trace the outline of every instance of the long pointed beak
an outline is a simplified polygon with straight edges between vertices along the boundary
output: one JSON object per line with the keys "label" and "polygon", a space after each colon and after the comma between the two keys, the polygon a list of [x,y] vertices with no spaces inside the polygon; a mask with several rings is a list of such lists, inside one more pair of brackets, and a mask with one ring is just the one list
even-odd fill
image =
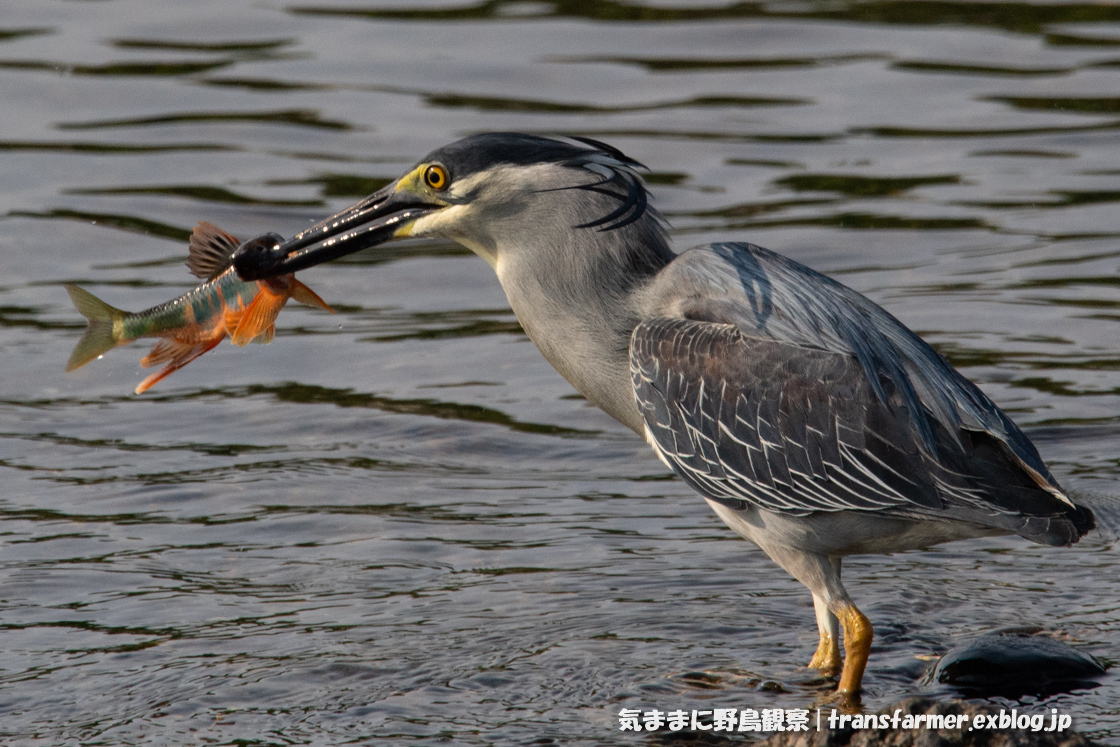
{"label": "long pointed beak", "polygon": [[261,280],[297,271],[383,243],[395,237],[400,229],[419,217],[443,206],[427,202],[406,191],[397,191],[394,183],[327,219],[285,241],[272,233],[246,242],[233,253],[233,265],[242,280]]}

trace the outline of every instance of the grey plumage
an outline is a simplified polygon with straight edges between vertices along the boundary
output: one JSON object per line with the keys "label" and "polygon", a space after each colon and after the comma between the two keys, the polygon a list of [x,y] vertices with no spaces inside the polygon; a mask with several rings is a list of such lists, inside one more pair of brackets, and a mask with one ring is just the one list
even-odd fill
{"label": "grey plumage", "polygon": [[[780,255],[748,244],[720,244],[685,251],[658,280],[680,299],[669,310],[689,323],[649,320],[636,327],[631,344],[631,365],[637,401],[659,451],[689,483],[736,494],[735,500],[790,513],[847,510],[877,511],[926,520],[959,519],[1009,531],[1046,544],[1070,544],[1092,526],[1091,514],[1073,507],[1027,437],[983,393],[901,323],[857,293]],[[708,465],[710,474],[702,477],[687,456],[706,444],[720,466]],[[709,396],[706,407],[694,397],[700,387],[723,389]],[[669,423],[652,418],[666,412],[658,407],[674,406]],[[674,386],[673,376],[693,389],[691,397]],[[720,376],[704,368],[718,360]],[[711,294],[710,288],[730,288],[728,293]],[[765,436],[766,449],[750,441]],[[721,468],[739,465],[731,475]]]}
{"label": "grey plumage", "polygon": [[882,379],[883,398],[870,386],[864,368],[853,357],[743,334],[735,325],[664,318],[643,321],[635,330],[631,346],[632,377],[639,406],[658,451],[681,477],[709,499],[740,511],[752,506],[801,517],[813,512],[862,511],[920,520],[961,520],[1010,531],[1045,544],[1068,544],[1085,532],[1088,518],[1033,481],[999,440],[987,432],[962,430],[953,435],[939,420],[931,422],[938,459],[922,448],[916,426],[894,381]]}
{"label": "grey plumage", "polygon": [[[810,665],[830,672],[839,668],[838,625],[843,624],[847,655],[840,681],[841,692],[858,693],[872,630],[840,582],[841,559],[849,554],[899,551],[967,537],[1014,533],[1036,542],[1059,545],[1075,542],[1093,526],[1093,512],[1070,501],[1029,440],[995,404],[920,338],[866,297],[788,258],[746,243],[718,243],[673,254],[662,217],[650,204],[635,161],[599,141],[496,133],[469,137],[434,151],[386,189],[273,249],[239,250],[234,264],[246,280],[289,272],[400,236],[441,236],[459,241],[491,263],[525,332],[552,364],[590,401],[647,438],[662,459],[705,498],[732,529],[755,543],[812,591],[821,641]],[[426,180],[434,168],[448,179]]]}

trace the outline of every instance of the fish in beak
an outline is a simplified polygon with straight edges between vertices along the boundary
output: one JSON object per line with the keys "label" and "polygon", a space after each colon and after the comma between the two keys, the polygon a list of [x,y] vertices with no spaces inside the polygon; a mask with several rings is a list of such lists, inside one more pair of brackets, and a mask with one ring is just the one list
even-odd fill
{"label": "fish in beak", "polygon": [[418,169],[354,205],[297,234],[286,241],[264,242],[253,240],[241,245],[233,255],[233,266],[242,280],[262,280],[294,272],[408,235],[412,225],[417,219],[447,205],[442,201],[434,201],[420,191],[410,188]]}

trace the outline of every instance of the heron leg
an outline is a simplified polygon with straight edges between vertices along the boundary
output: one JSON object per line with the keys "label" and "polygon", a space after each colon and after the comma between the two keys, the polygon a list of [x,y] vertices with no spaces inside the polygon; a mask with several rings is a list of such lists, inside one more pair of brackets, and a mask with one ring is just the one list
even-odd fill
{"label": "heron leg", "polygon": [[867,617],[849,601],[840,605],[836,613],[843,628],[844,638],[845,658],[838,690],[840,694],[855,694],[860,691],[862,679],[869,655],[873,636],[873,628]]}
{"label": "heron leg", "polygon": [[842,559],[838,557],[828,557],[827,561],[832,572],[826,578],[826,592],[825,601],[831,613],[838,619],[843,631],[845,653],[838,691],[842,695],[858,695],[861,689],[862,678],[868,661],[873,635],[873,628],[868,618],[857,608],[848,595],[841,582],[841,571]]}
{"label": "heron leg", "polygon": [[813,598],[819,633],[819,645],[807,667],[833,673],[840,670],[842,662],[839,645],[840,634],[838,617],[828,609],[825,598],[814,592]]}
{"label": "heron leg", "polygon": [[[767,554],[813,593],[821,639],[817,654],[813,658],[809,666],[822,663],[819,658],[839,665],[839,651],[830,657],[821,655],[821,649],[825,647],[825,631],[831,634],[832,644],[826,649],[830,654],[837,648],[835,628],[831,621],[837,621],[843,632],[845,654],[838,691],[843,696],[856,696],[860,692],[862,679],[869,656],[873,634],[871,622],[858,610],[841,583],[841,558],[804,552],[781,546],[762,546]],[[822,614],[821,605],[827,609],[828,615]],[[830,624],[822,626],[822,618]]]}

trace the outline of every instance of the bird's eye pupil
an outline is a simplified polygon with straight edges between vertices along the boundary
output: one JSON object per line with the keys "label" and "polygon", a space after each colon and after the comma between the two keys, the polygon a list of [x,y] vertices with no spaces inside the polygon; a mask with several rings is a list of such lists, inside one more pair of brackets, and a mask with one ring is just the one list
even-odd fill
{"label": "bird's eye pupil", "polygon": [[446,171],[443,167],[436,165],[428,167],[425,173],[425,182],[432,188],[438,190],[442,190],[446,188],[448,184],[448,176]]}

